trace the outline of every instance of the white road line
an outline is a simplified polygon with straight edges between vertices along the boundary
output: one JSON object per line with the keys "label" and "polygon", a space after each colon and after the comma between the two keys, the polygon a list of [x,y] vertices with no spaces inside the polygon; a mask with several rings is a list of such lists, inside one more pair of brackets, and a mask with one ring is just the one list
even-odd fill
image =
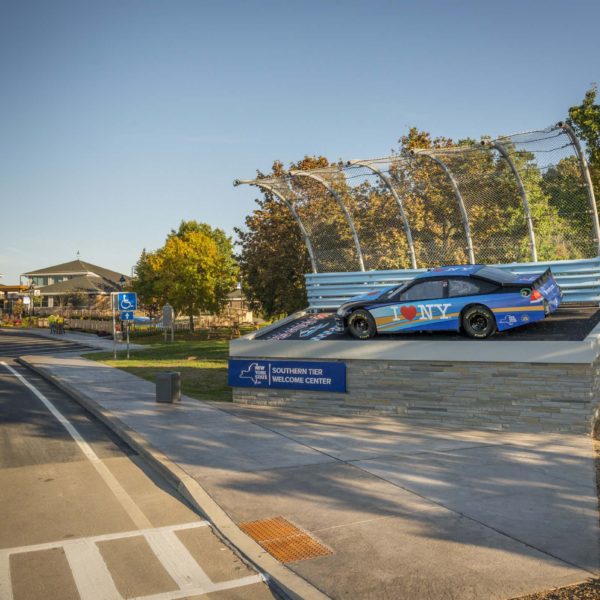
{"label": "white road line", "polygon": [[209,590],[213,583],[174,532],[162,530],[147,533],[145,538],[163,566],[181,590],[199,589]]}
{"label": "white road line", "polygon": [[81,540],[65,546],[65,553],[76,585],[80,596],[81,600],[118,600],[122,598],[117,589],[101,554],[95,543],[88,540]]}
{"label": "white road line", "polygon": [[153,529],[151,523],[77,430],[39,390],[6,362],[0,362],[39,399],[68,432],[117,498],[139,530],[18,547],[0,550],[0,599],[13,600],[13,594],[10,573],[10,555],[60,547],[64,548],[76,585],[82,600],[121,600],[120,595],[97,546],[97,542],[143,535],[161,563],[181,589],[149,596],[144,596],[142,600],[176,600],[195,595],[201,595],[211,592],[241,587],[265,581],[265,576],[259,574],[219,583],[213,583],[176,535],[174,531],[209,525],[205,520]]}
{"label": "white road line", "polygon": [[173,591],[140,597],[132,598],[129,600],[179,600],[194,596],[199,596],[213,592],[243,587],[258,583],[265,582],[266,578],[262,574],[258,574],[238,579],[217,583],[211,584],[209,589],[203,588],[199,588]]}
{"label": "white road line", "polygon": [[0,598],[7,600],[13,600],[13,595],[11,579],[10,572],[10,564],[9,562],[10,558],[8,554],[4,555],[0,554]]}
{"label": "white road line", "polygon": [[39,399],[68,432],[105,482],[134,523],[139,528],[152,528],[152,524],[113,475],[99,458],[77,430],[36,387],[28,381],[12,367],[5,362],[0,362],[4,366],[24,384]]}
{"label": "white road line", "polygon": [[266,577],[260,573],[256,575],[249,576],[242,578],[212,584],[212,591],[219,591],[223,590],[232,589],[266,581]]}
{"label": "white road line", "polygon": [[[196,521],[192,522],[157,528],[144,529],[127,531],[80,538],[73,538],[38,544],[16,547],[5,549],[0,549],[0,560],[4,554],[8,555],[47,550],[63,547],[71,543],[82,541],[89,541],[95,543],[142,536],[149,532],[165,530],[166,531],[172,531],[185,530],[200,527],[204,527],[209,525],[207,521]],[[0,599],[4,597],[0,593]]]}

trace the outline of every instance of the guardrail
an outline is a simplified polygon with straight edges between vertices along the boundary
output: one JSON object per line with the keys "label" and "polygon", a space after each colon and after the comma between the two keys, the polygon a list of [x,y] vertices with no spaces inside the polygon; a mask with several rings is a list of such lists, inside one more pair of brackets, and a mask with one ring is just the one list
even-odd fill
{"label": "guardrail", "polygon": [[[354,296],[393,286],[409,280],[426,269],[398,270],[355,272],[341,272],[310,274],[305,275],[309,308],[332,309]],[[550,267],[563,292],[563,303],[600,303],[600,257],[590,259],[528,263],[514,263],[493,265],[499,268],[519,274],[542,272]]]}

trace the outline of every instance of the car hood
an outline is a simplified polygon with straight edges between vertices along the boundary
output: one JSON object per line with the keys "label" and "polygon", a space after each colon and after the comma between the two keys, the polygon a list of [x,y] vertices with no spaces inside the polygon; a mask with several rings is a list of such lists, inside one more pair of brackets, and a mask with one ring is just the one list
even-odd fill
{"label": "car hood", "polygon": [[368,293],[355,296],[348,299],[343,304],[359,302],[364,301],[370,301],[375,300],[391,289],[397,286],[393,286],[380,290],[376,290]]}

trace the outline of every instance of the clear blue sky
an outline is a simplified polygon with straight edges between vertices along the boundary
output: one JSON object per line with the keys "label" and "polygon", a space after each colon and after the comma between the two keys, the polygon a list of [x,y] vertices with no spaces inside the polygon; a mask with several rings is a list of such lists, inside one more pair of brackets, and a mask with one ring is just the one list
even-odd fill
{"label": "clear blue sky", "polygon": [[232,188],[232,179],[253,176],[257,168],[267,171],[275,158],[287,163],[308,154],[322,154],[332,159],[385,155],[410,125],[451,137],[492,135],[547,126],[565,117],[568,107],[579,102],[592,81],[600,81],[600,3],[594,0],[414,1],[328,1],[76,0],[0,1],[0,270],[5,284],[18,282],[18,273],[74,259],[79,249],[82,259],[128,273],[144,247],[155,250],[181,219],[198,219],[232,232],[252,209],[256,191],[249,187]]}

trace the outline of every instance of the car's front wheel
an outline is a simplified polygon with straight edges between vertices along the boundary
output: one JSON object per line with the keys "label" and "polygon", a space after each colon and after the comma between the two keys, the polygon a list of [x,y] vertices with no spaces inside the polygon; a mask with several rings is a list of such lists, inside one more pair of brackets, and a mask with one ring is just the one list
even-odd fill
{"label": "car's front wheel", "polygon": [[349,315],[347,322],[348,329],[352,336],[358,339],[366,339],[371,338],[377,333],[375,321],[371,314],[367,310],[361,309],[357,309]]}
{"label": "car's front wheel", "polygon": [[487,307],[480,305],[476,305],[468,308],[462,313],[462,327],[466,334],[470,337],[478,339],[483,339],[492,335],[496,330],[496,322],[493,314]]}

